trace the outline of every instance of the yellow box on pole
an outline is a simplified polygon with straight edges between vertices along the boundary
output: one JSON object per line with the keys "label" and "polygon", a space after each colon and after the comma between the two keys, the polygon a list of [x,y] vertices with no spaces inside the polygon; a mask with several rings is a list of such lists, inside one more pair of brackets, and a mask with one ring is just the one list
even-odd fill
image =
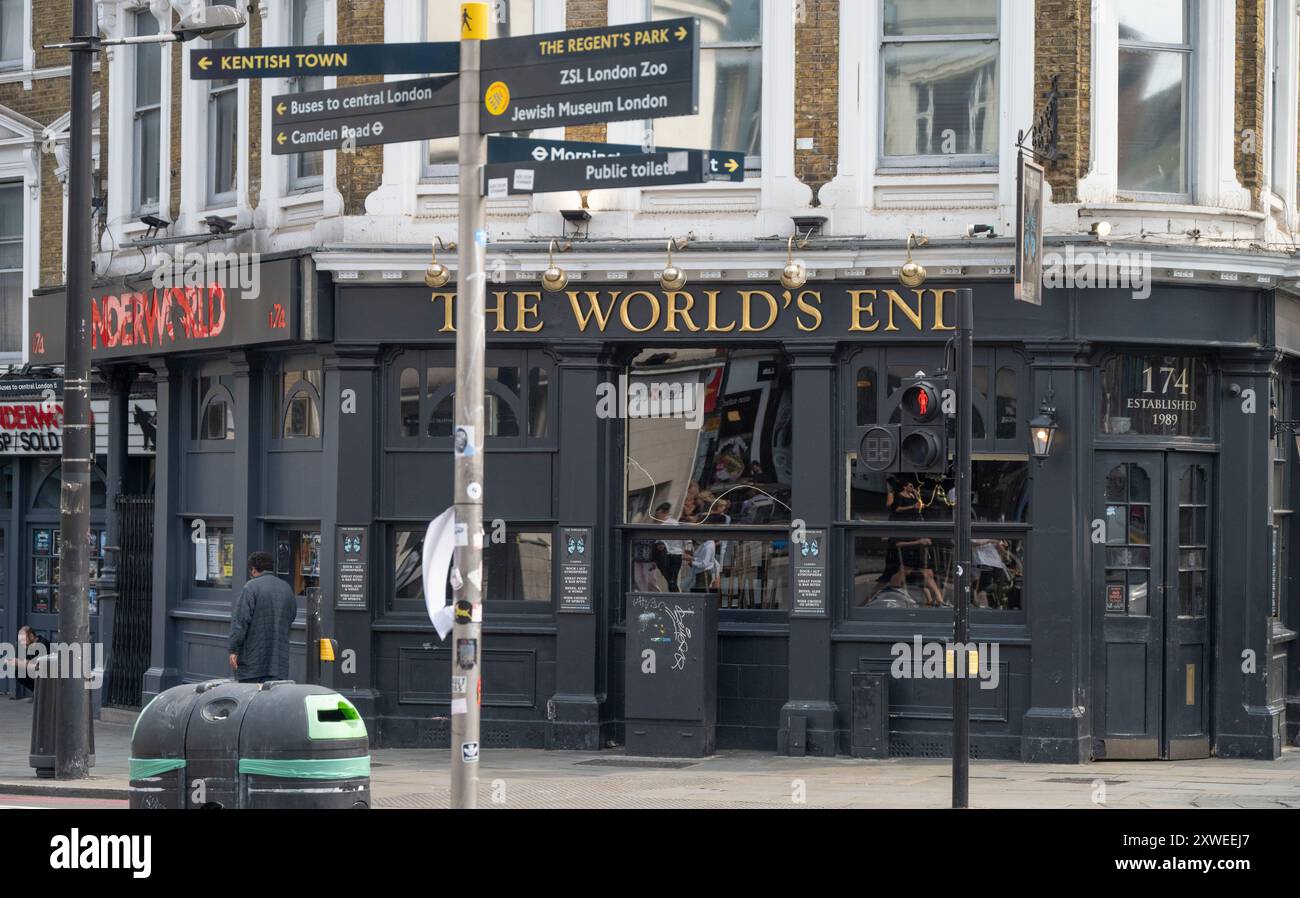
{"label": "yellow box on pole", "polygon": [[489,21],[489,11],[488,4],[484,2],[469,2],[461,4],[461,40],[484,40],[488,39]]}

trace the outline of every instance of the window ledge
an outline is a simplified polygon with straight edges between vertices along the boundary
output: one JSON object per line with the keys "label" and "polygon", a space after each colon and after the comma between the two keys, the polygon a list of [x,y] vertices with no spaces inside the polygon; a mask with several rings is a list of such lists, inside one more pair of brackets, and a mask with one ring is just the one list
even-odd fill
{"label": "window ledge", "polygon": [[1124,200],[1118,199],[1112,202],[1085,204],[1079,208],[1079,218],[1099,217],[1103,214],[1117,216],[1150,215],[1164,219],[1182,216],[1204,218],[1208,215],[1251,222],[1263,222],[1268,212],[1184,203],[1164,203],[1147,199]]}
{"label": "window ledge", "polygon": [[991,183],[997,183],[999,171],[997,167],[982,166],[960,167],[919,167],[878,168],[875,174],[878,179],[887,180],[898,183],[931,183],[936,179],[948,179],[961,182],[976,181]]}

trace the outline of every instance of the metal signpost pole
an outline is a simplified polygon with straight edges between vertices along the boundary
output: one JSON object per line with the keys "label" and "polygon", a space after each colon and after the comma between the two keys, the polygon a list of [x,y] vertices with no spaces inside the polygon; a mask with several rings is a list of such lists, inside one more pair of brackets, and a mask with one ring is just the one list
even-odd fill
{"label": "metal signpost pole", "polygon": [[957,443],[954,463],[956,475],[956,503],[955,507],[957,576],[954,606],[954,660],[952,767],[952,808],[967,808],[969,804],[969,619],[969,604],[973,567],[971,536],[972,498],[971,489],[971,464],[973,397],[973,291],[967,287],[956,290],[957,306],[956,362],[957,372]]}
{"label": "metal signpost pole", "polygon": [[476,807],[480,736],[479,684],[482,666],[482,519],[484,482],[483,415],[485,344],[485,203],[480,182],[487,157],[487,143],[479,124],[481,46],[487,36],[488,6],[480,1],[461,5],[460,95],[459,112],[459,213],[456,315],[456,389],[454,403],[454,488],[456,540],[452,576],[456,610],[453,631],[451,743],[451,808]]}
{"label": "metal signpost pole", "polygon": [[55,777],[62,779],[86,778],[90,761],[88,707],[90,697],[84,680],[85,666],[91,662],[88,597],[88,548],[93,450],[90,421],[89,388],[90,371],[88,309],[91,286],[91,216],[92,65],[97,48],[93,39],[97,33],[91,0],[75,0],[72,11],[73,41],[89,41],[87,46],[72,49],[71,65],[66,277],[67,295],[63,404],[63,435],[60,508],[61,556],[59,583],[59,641],[82,648],[81,670],[58,670],[55,684],[58,694],[55,742]]}

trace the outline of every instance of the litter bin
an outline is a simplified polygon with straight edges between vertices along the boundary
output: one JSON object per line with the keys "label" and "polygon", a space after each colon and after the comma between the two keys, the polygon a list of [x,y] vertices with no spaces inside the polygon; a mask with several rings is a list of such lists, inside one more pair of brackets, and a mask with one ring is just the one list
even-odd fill
{"label": "litter bin", "polygon": [[142,711],[132,736],[130,802],[132,808],[370,807],[368,736],[357,710],[344,697],[325,688],[282,681],[252,684],[220,680],[166,689]]}
{"label": "litter bin", "polygon": [[[29,755],[29,763],[38,778],[53,778],[56,771],[56,739],[58,699],[57,691],[62,681],[47,673],[34,679],[33,719]],[[87,695],[86,708],[87,720],[86,724],[89,753],[87,767],[95,766],[93,712],[92,702]]]}

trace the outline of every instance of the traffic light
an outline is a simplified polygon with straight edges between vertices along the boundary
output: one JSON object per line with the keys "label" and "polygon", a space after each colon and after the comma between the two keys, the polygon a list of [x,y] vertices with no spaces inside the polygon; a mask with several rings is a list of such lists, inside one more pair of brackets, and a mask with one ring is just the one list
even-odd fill
{"label": "traffic light", "polygon": [[898,444],[898,470],[908,472],[943,471],[947,466],[947,420],[942,411],[942,394],[947,385],[947,378],[919,377],[904,382],[899,403],[900,422]]}

